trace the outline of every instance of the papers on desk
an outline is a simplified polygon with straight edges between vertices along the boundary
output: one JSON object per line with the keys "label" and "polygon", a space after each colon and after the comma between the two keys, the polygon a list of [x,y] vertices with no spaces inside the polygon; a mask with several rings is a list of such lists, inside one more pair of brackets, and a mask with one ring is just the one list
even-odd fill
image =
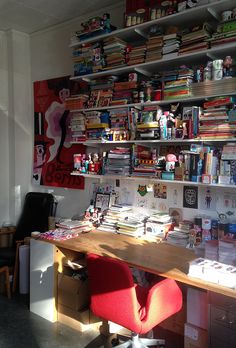
{"label": "papers on desk", "polygon": [[231,288],[236,288],[236,267],[218,262],[202,258],[198,258],[190,262],[189,267],[189,271],[188,275],[192,277],[198,278],[203,280]]}

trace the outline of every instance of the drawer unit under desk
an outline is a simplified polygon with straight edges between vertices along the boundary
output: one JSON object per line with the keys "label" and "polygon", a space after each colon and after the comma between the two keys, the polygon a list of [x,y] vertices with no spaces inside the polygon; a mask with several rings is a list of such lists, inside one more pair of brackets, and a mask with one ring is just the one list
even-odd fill
{"label": "drawer unit under desk", "polygon": [[235,345],[236,337],[236,300],[232,298],[214,293],[210,293],[209,298],[209,304],[210,302],[209,311],[210,311],[209,316],[210,319],[209,324],[209,329],[210,347],[215,348],[222,347],[222,343],[225,348],[231,348]]}

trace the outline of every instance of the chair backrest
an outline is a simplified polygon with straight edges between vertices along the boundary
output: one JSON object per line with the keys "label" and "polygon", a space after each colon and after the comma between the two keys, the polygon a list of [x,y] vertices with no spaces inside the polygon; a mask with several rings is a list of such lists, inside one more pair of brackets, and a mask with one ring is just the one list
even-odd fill
{"label": "chair backrest", "polygon": [[16,227],[16,231],[14,235],[14,240],[21,240],[31,235],[31,232],[34,231],[45,232],[48,228],[48,217],[53,214],[53,209],[55,200],[53,195],[48,193],[36,192],[30,192],[26,194],[23,208],[18,222]]}
{"label": "chair backrest", "polygon": [[107,257],[95,255],[96,254],[88,254],[87,261],[88,259],[88,270],[91,301],[91,308],[94,313],[104,319],[109,320],[125,327],[128,327],[126,323],[140,323],[139,311],[140,307],[137,300],[135,287],[130,269],[127,264],[119,260]]}

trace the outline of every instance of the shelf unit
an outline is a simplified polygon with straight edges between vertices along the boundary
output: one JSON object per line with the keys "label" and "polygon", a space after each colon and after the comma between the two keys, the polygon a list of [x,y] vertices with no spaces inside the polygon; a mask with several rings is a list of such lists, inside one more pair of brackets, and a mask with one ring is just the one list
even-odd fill
{"label": "shelf unit", "polygon": [[[159,25],[164,28],[173,25],[183,28],[193,24],[210,20],[220,21],[220,14],[229,8],[232,8],[232,0],[225,0],[213,1],[209,0],[210,2],[204,5],[195,7],[172,15],[126,28],[116,30],[110,33],[101,35],[71,44],[71,49],[82,45],[99,41],[109,37],[117,37],[125,40],[131,42],[139,38],[146,38],[151,26],[155,25]],[[189,65],[201,62],[205,63],[210,59],[222,58],[229,54],[236,54],[236,47],[235,43],[228,43],[204,50],[181,55],[174,58],[164,58],[159,60],[128,66],[127,65],[117,68],[79,76],[72,76],[70,80],[82,80],[87,81],[106,76],[115,75],[119,75],[131,72],[136,72],[148,76],[163,70],[178,67],[187,62]],[[71,142],[73,144],[82,144],[87,146],[94,147],[105,145],[138,144],[148,144],[152,145],[157,144],[180,144],[203,143],[224,143],[235,142],[236,138],[231,139],[194,139],[146,140],[112,141],[107,141],[103,140],[99,141]],[[127,105],[115,105],[103,107],[86,108],[70,111],[73,112],[83,112],[108,110],[122,108],[135,108],[140,109],[145,106],[153,106],[157,105],[162,106],[180,102],[182,103],[197,102],[220,96],[232,95],[236,95],[236,88],[230,93],[225,92],[214,94],[188,97],[181,99],[164,100],[152,102],[125,104]],[[158,179],[153,177],[144,177],[105,175],[82,174],[77,172],[72,172],[71,175],[78,175],[86,178],[102,180],[105,179],[112,179],[140,181],[141,180],[172,184],[207,186],[211,186],[227,188],[236,188],[236,185],[210,184],[189,181],[167,180]]]}
{"label": "shelf unit", "polygon": [[203,22],[213,18],[220,19],[220,13],[228,8],[232,7],[232,0],[220,0],[218,1],[211,1],[207,4],[199,6],[180,12],[154,20],[145,22],[134,26],[123,28],[104,34],[100,35],[84,40],[73,43],[69,45],[70,48],[77,47],[86,44],[95,42],[111,37],[115,36],[122,39],[128,39],[132,40],[138,36],[145,36],[152,25],[159,25],[165,27],[170,25],[177,26],[186,26],[189,24],[193,24],[193,21],[197,21],[201,20]]}
{"label": "shelf unit", "polygon": [[209,186],[213,187],[230,188],[236,188],[236,184],[228,184],[230,185],[222,184],[217,184],[211,183],[213,184],[207,184],[199,182],[186,181],[174,180],[170,180],[158,179],[154,177],[137,177],[133,176],[105,175],[87,174],[83,174],[76,172],[72,172],[71,175],[74,176],[82,176],[86,178],[92,179],[103,180],[109,179],[118,180],[142,181],[154,183],[155,183],[178,184],[208,187]]}
{"label": "shelf unit", "polygon": [[[109,37],[116,37],[133,42],[137,36],[146,37],[149,29],[153,25],[159,25],[164,28],[173,25],[180,27],[186,27],[191,24],[191,25],[200,21],[203,23],[204,21],[212,19],[220,20],[220,13],[226,9],[232,7],[232,1],[228,0],[219,0],[221,1],[216,1],[181,12],[143,23],[138,25],[116,30],[110,33],[101,35],[71,44],[70,47],[78,47],[89,43],[96,42]],[[157,69],[163,69],[171,67],[176,67],[188,61],[188,64],[194,64],[200,59],[205,62],[210,58],[216,57],[221,58],[225,55],[227,51],[236,52],[236,47],[235,43],[221,45],[209,49],[181,55],[174,58],[165,58],[158,60],[134,65],[117,68],[79,76],[72,76],[70,80],[83,80],[87,81],[101,77],[112,75],[119,75],[135,71],[147,75],[157,72]]]}

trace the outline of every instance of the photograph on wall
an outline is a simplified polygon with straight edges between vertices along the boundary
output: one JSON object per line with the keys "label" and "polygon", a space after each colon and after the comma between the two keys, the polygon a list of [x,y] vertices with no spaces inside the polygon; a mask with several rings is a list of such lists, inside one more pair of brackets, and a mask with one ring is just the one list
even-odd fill
{"label": "photograph on wall", "polygon": [[153,187],[154,198],[167,199],[167,186],[164,184],[159,183],[155,183]]}
{"label": "photograph on wall", "polygon": [[33,184],[38,185],[62,187],[69,188],[84,189],[84,178],[81,176],[72,176],[71,173],[74,169],[73,156],[74,153],[85,153],[85,149],[83,145],[71,143],[69,128],[70,112],[66,110],[65,103],[66,98],[70,96],[71,92],[75,88],[75,82],[70,81],[69,76],[34,82],[34,153],[33,176]]}
{"label": "photograph on wall", "polygon": [[199,196],[199,201],[200,209],[204,210],[215,211],[216,209],[217,198],[217,194],[215,189],[211,187],[203,187],[205,188],[200,188]]}
{"label": "photograph on wall", "polygon": [[198,209],[198,187],[192,186],[184,186],[183,191],[183,207],[187,208]]}

